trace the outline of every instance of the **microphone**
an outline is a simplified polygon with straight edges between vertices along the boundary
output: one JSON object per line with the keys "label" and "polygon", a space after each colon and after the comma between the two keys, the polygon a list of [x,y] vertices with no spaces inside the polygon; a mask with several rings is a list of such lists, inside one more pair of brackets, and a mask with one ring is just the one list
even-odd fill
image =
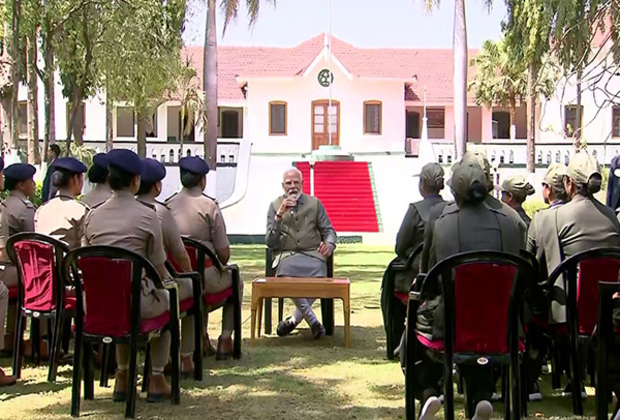
{"label": "microphone", "polygon": [[295,206],[293,207],[291,207],[290,211],[291,217],[294,217],[296,209],[298,204],[297,201],[299,198],[298,194],[294,193],[293,193],[289,195],[289,198],[291,198],[295,200]]}

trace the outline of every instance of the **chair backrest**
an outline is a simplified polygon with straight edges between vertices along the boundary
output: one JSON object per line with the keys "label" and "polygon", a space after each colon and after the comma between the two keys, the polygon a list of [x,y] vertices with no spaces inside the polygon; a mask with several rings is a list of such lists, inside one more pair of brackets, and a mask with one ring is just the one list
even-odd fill
{"label": "chair backrest", "polygon": [[496,251],[477,251],[463,253],[450,257],[438,263],[429,273],[420,292],[425,296],[425,288],[432,287],[433,282],[440,282],[443,299],[444,333],[444,347],[447,352],[466,354],[501,355],[509,353],[511,342],[518,346],[518,330],[523,304],[523,296],[526,289],[531,285],[534,274],[531,265],[520,257]]}
{"label": "chair backrest", "polygon": [[83,300],[77,298],[77,318],[83,325],[84,332],[88,334],[116,337],[129,335],[134,327],[138,328],[140,323],[141,282],[144,276],[153,279],[160,279],[154,267],[144,258],[132,252],[120,248],[108,246],[89,246],[72,251],[66,256],[62,266],[64,276],[73,276],[77,296],[83,296]]}
{"label": "chair backrest", "polygon": [[[210,260],[212,265],[219,270],[222,270],[222,265],[215,253],[211,251],[208,247],[201,243],[192,239],[185,237],[181,237],[189,257],[192,270],[198,272],[201,276],[204,272],[206,262]],[[175,270],[179,272],[182,271],[174,259],[169,253],[168,258]]]}
{"label": "chair backrest", "polygon": [[613,302],[616,294],[620,293],[620,282],[599,282],[598,285],[599,296],[598,321],[597,326],[598,332],[598,336],[611,341],[611,337],[613,336],[615,327],[613,317],[613,311],[614,307]]}
{"label": "chair backrest", "polygon": [[574,255],[562,262],[549,277],[549,283],[553,284],[559,276],[563,275],[564,290],[566,294],[566,310],[569,323],[576,319],[578,334],[591,335],[597,323],[598,303],[599,305],[598,286],[599,282],[609,282],[614,283],[620,281],[620,248],[595,248]]}
{"label": "chair backrest", "polygon": [[43,312],[52,311],[62,304],[64,293],[64,285],[60,272],[63,256],[68,250],[67,246],[51,237],[35,233],[21,233],[12,236],[7,242],[6,247],[10,259],[16,265],[18,273],[18,299],[26,310]]}

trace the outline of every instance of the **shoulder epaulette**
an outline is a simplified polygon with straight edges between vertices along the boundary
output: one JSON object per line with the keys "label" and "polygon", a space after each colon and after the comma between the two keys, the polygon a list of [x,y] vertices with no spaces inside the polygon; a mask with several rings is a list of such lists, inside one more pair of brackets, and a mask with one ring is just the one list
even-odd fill
{"label": "shoulder epaulette", "polygon": [[140,201],[141,200],[135,200],[139,203],[149,208],[154,211],[156,211],[156,207],[154,205]]}
{"label": "shoulder epaulette", "polygon": [[178,195],[178,192],[173,193],[171,196],[170,196],[164,200],[165,205],[166,204],[177,195]]}
{"label": "shoulder epaulette", "polygon": [[28,208],[33,208],[35,207],[33,203],[29,200],[28,199],[24,199],[20,197],[21,202]]}
{"label": "shoulder epaulette", "polygon": [[170,209],[166,202],[160,202],[159,200],[155,200],[155,203],[160,205],[164,207],[169,210],[170,210]]}
{"label": "shoulder epaulette", "polygon": [[216,198],[214,198],[203,193],[202,195],[205,197],[206,197],[213,201],[217,204],[219,205],[219,203]]}

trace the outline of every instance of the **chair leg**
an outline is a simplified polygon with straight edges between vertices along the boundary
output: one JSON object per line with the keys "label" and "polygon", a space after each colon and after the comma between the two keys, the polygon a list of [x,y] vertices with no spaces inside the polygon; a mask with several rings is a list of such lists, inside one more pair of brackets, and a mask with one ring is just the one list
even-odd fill
{"label": "chair leg", "polygon": [[84,351],[83,355],[84,377],[84,400],[94,400],[94,383],[93,360],[93,349],[92,344],[88,343],[83,344]]}
{"label": "chair leg", "polygon": [[242,332],[242,312],[241,303],[238,299],[234,303],[234,326],[233,359],[241,359]]}
{"label": "chair leg", "polygon": [[[415,420],[416,415],[414,387],[415,369],[415,364],[414,349],[415,343],[410,343],[405,340],[405,342],[401,351],[405,351],[405,397],[406,419],[409,420]],[[407,337],[413,337],[413,329],[407,331]]]}
{"label": "chair leg", "polygon": [[334,299],[321,299],[321,305],[322,317],[325,330],[327,336],[332,336],[334,332]]}
{"label": "chair leg", "polygon": [[69,354],[69,347],[71,335],[71,317],[66,317],[64,321],[63,333],[62,340],[62,346],[63,352],[66,354],[64,355]]}
{"label": "chair leg", "polygon": [[561,381],[561,376],[562,374],[561,369],[560,356],[555,344],[552,346],[551,353],[552,377],[552,388],[556,390],[562,388]]}
{"label": "chair leg", "polygon": [[178,326],[171,329],[174,331],[170,331],[171,335],[171,351],[172,373],[172,379],[171,383],[172,393],[172,398],[171,400],[172,404],[176,405],[180,404],[180,337],[179,330]]}
{"label": "chair leg", "polygon": [[511,397],[510,376],[510,368],[506,369],[506,366],[502,366],[501,369],[502,373],[501,376],[502,398],[503,396],[505,414],[504,412],[504,420],[511,420]]}
{"label": "chair leg", "polygon": [[[264,317],[265,327],[264,331],[266,335],[271,334],[272,330],[272,300],[273,299],[269,298],[264,300]],[[258,314],[259,318],[263,314]]]}
{"label": "chair leg", "polygon": [[31,337],[30,337],[32,348],[31,362],[38,366],[40,363],[40,319],[36,318],[32,318],[31,321]]}
{"label": "chair leg", "polygon": [[125,418],[135,418],[135,411],[137,391],[136,389],[137,375],[137,352],[138,348],[137,343],[137,337],[131,336],[130,353],[130,357],[128,375],[127,402],[126,400]]}
{"label": "chair leg", "polygon": [[75,340],[74,356],[72,380],[71,414],[74,417],[79,417],[80,411],[80,400],[82,364],[82,355],[83,351],[82,336],[81,332],[76,329]]}
{"label": "chair leg", "polygon": [[12,368],[13,376],[19,379],[21,376],[23,345],[23,337],[25,317],[18,307],[15,333],[14,338],[13,361]]}
{"label": "chair leg", "polygon": [[203,312],[201,309],[201,305],[199,305],[197,310],[194,313],[194,324],[195,328],[194,333],[195,347],[193,356],[194,362],[194,380],[199,381],[199,382],[203,380],[203,359],[202,354],[203,350],[202,345],[202,339],[204,327],[203,319],[204,321]]}
{"label": "chair leg", "polygon": [[281,322],[284,318],[284,300],[283,298],[279,298],[278,301],[278,322]]}
{"label": "chair leg", "polygon": [[143,376],[142,387],[141,391],[143,392],[147,392],[148,390],[150,374],[151,374],[151,360],[150,341],[146,346],[145,358]]}
{"label": "chair leg", "polygon": [[[53,333],[51,333],[50,360],[50,364],[48,376],[48,382],[55,382],[57,373],[58,365],[58,356],[60,348],[60,338],[62,334],[63,326],[63,313],[59,309],[53,318]],[[52,331],[51,329],[48,331]]]}
{"label": "chair leg", "polygon": [[578,341],[578,337],[575,337],[574,334],[570,334],[570,349],[571,375],[571,381],[573,405],[574,414],[581,416],[583,415],[583,403],[581,397],[582,380],[581,375],[581,370],[580,355]]}
{"label": "chair leg", "polygon": [[105,344],[100,344],[101,354],[100,382],[100,387],[107,387],[108,379],[108,365],[109,349],[109,345]]}

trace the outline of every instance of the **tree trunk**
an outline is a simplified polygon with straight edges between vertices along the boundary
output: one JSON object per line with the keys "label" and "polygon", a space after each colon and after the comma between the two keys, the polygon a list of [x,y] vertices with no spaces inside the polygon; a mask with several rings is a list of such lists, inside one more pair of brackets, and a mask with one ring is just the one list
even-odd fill
{"label": "tree trunk", "polygon": [[10,51],[12,63],[12,75],[13,87],[11,101],[11,118],[12,122],[11,133],[11,147],[15,153],[19,148],[18,123],[18,102],[19,80],[18,65],[20,61],[19,58],[19,25],[21,18],[21,0],[13,0],[12,17],[12,38]]}
{"label": "tree trunk", "polygon": [[109,94],[109,91],[106,87],[106,99],[105,97],[106,105],[106,153],[113,149],[113,106],[112,101]]}
{"label": "tree trunk", "polygon": [[528,69],[528,85],[527,87],[528,103],[527,115],[528,119],[527,146],[527,163],[526,168],[529,173],[534,173],[535,169],[535,140],[536,118],[536,107],[537,99],[535,85],[536,87],[537,73],[538,69],[534,63],[530,63]]}
{"label": "tree trunk", "polygon": [[0,121],[2,133],[2,154],[4,158],[5,147],[10,147],[12,143],[11,141],[12,135],[12,125],[11,106],[12,98],[9,94],[4,96],[0,97]]}
{"label": "tree trunk", "polygon": [[574,148],[577,153],[582,147],[582,108],[582,69],[578,69],[576,74],[577,82],[576,87],[577,91],[576,100],[576,127],[574,127]]}
{"label": "tree trunk", "polygon": [[145,126],[146,126],[145,118],[143,112],[138,112],[137,110],[136,114],[137,122],[137,145],[138,155],[142,158],[146,158],[147,147],[146,146],[146,130]]}
{"label": "tree trunk", "polygon": [[515,142],[516,138],[516,98],[511,96],[509,105],[510,109],[510,140]]}
{"label": "tree trunk", "polygon": [[[2,54],[0,58],[0,126],[2,146],[1,151],[2,157],[4,157],[5,149],[12,145],[12,119],[11,112],[13,85],[13,60],[10,51],[10,39],[8,36],[3,39],[2,46]],[[7,18],[4,23],[4,34],[10,34],[10,22]]]}
{"label": "tree trunk", "polygon": [[38,120],[38,83],[36,71],[37,52],[36,37],[36,29],[27,37],[27,74],[28,96],[28,108],[27,112],[28,118],[28,162],[32,164],[40,164],[39,143]]}
{"label": "tree trunk", "polygon": [[206,97],[206,110],[208,122],[207,127],[204,128],[205,135],[204,140],[204,146],[205,158],[211,170],[216,171],[217,141],[218,98],[217,81],[217,49],[216,16],[216,4],[215,0],[208,0],[208,5],[205,40],[204,71],[204,85]]}
{"label": "tree trunk", "polygon": [[[43,56],[45,68],[42,73],[42,79],[44,90],[44,139],[42,151],[44,160],[50,164],[47,154],[49,145],[56,142],[55,127],[55,114],[54,83],[55,79],[54,72],[54,53],[52,43],[52,37],[50,20],[48,14],[49,12],[46,9],[42,27],[42,40]],[[49,3],[45,1],[44,7],[47,8]]]}
{"label": "tree trunk", "polygon": [[184,106],[181,106],[180,119],[180,151],[181,157],[183,156],[185,129],[185,117],[184,119],[185,114],[184,110]]}
{"label": "tree trunk", "polygon": [[71,90],[71,108],[70,115],[69,124],[67,128],[66,149],[67,156],[71,155],[70,154],[70,147],[74,136],[77,145],[81,145],[81,141],[79,143],[78,140],[78,131],[80,132],[79,136],[80,140],[81,140],[81,129],[77,129],[78,117],[78,112],[80,108],[82,101],[82,96],[77,86],[75,84]]}
{"label": "tree trunk", "polygon": [[456,158],[460,159],[466,151],[467,141],[467,59],[468,55],[467,46],[467,37],[464,0],[455,0],[454,29],[453,39],[454,79],[454,121]]}

